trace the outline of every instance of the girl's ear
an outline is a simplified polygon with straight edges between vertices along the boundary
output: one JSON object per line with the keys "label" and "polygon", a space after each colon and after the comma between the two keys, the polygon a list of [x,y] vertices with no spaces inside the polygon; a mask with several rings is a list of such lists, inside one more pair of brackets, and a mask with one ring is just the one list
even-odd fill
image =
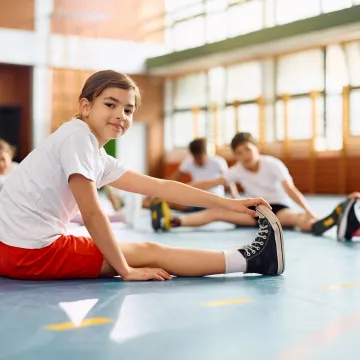
{"label": "girl's ear", "polygon": [[90,108],[91,108],[91,104],[86,98],[82,98],[79,103],[79,109],[82,116],[82,117],[86,117],[89,116]]}

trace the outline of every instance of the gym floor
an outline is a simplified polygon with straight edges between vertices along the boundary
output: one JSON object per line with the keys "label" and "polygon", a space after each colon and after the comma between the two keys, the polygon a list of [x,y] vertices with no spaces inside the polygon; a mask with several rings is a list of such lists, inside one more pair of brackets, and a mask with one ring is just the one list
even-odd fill
{"label": "gym floor", "polygon": [[[196,278],[176,278],[166,282],[126,283],[117,278],[108,280],[39,282],[13,280],[0,278],[0,359],[14,360],[63,359],[67,358],[83,360],[102,359],[211,360],[228,359],[305,360],[360,359],[360,350],[355,346],[360,336],[360,243],[338,243],[335,239],[335,231],[331,230],[323,237],[318,238],[294,231],[285,231],[286,269],[282,276],[274,277],[235,274]],[[154,234],[150,228],[149,212],[143,210],[140,225],[136,231],[125,229],[123,225],[113,224],[114,230],[120,240],[141,241],[157,241],[169,245],[218,249],[229,249],[251,241],[257,229],[233,230],[230,225],[217,223],[200,229],[181,229],[165,234]],[[320,216],[327,214],[342,199],[337,197],[310,197],[309,201]],[[74,233],[84,233],[84,227],[70,229]]]}

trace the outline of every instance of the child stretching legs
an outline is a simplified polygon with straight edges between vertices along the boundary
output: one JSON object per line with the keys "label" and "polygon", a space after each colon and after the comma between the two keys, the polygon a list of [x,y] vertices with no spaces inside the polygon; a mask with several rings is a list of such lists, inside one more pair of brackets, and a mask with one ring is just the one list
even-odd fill
{"label": "child stretching legs", "polygon": [[[282,229],[276,217],[271,211],[267,202],[260,198],[241,200],[226,199],[180,183],[153,178],[127,170],[121,162],[106,154],[103,148],[105,143],[126,133],[132,123],[133,114],[140,104],[140,92],[133,80],[127,76],[113,71],[99,71],[88,78],[79,97],[80,113],[72,120],[64,124],[24,159],[0,193],[0,276],[21,279],[36,279],[93,278],[119,275],[125,280],[171,279],[171,275],[184,276],[200,276],[233,272],[257,273],[271,275],[281,274],[284,270],[284,254]],[[173,248],[153,243],[135,243],[117,242],[111,228],[109,220],[100,205],[97,189],[107,185],[126,191],[153,196],[161,196],[165,199],[179,204],[222,209],[255,216],[256,212],[247,208],[255,205],[260,218],[258,234],[251,243],[236,250],[218,251]],[[66,235],[67,225],[79,209],[91,237],[79,237]]]}
{"label": "child stretching legs", "polygon": [[[239,194],[234,183],[240,183],[248,197],[258,196],[266,199],[270,204],[274,213],[284,227],[294,227],[306,232],[311,232],[313,221],[316,221],[316,216],[304,197],[294,184],[291,176],[287,168],[280,160],[270,156],[260,155],[255,139],[248,133],[237,133],[232,140],[231,147],[237,163],[226,172],[223,177],[195,182],[192,186],[206,190],[220,184],[229,183],[233,198],[239,198]],[[199,226],[208,224],[214,221],[223,221],[239,226],[256,226],[256,220],[248,215],[221,209],[210,209],[172,219],[169,211],[159,212],[159,206],[167,209],[167,204],[161,205],[156,200],[152,203],[153,227],[156,231],[161,228],[168,230],[172,227],[185,226]],[[290,208],[291,200],[295,201],[302,208],[303,212],[294,211]],[[164,217],[165,227],[161,225],[160,217]]]}

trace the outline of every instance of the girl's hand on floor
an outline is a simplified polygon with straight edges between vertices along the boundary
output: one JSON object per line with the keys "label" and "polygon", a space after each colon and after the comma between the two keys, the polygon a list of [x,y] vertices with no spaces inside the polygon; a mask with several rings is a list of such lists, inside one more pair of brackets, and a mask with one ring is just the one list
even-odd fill
{"label": "girl's hand on floor", "polygon": [[160,268],[129,268],[128,273],[124,276],[122,276],[122,279],[126,281],[138,281],[157,280],[161,281],[166,280],[171,280],[172,276],[164,270]]}
{"label": "girl's hand on floor", "polygon": [[230,210],[235,211],[240,213],[244,213],[254,217],[258,216],[257,212],[248,208],[248,207],[253,206],[263,205],[271,209],[271,205],[262,198],[247,198],[249,199],[234,200],[230,200],[232,203]]}

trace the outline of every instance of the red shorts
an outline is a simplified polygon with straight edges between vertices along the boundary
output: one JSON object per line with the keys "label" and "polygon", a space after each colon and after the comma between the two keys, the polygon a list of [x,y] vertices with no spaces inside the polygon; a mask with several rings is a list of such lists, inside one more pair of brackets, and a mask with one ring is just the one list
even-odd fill
{"label": "red shorts", "polygon": [[0,276],[8,277],[16,279],[46,280],[57,279],[97,278],[99,276],[103,261],[103,256],[95,244],[92,238],[86,237],[79,237],[71,235],[63,235],[50,245],[39,249],[26,249],[9,246],[0,242]]}

